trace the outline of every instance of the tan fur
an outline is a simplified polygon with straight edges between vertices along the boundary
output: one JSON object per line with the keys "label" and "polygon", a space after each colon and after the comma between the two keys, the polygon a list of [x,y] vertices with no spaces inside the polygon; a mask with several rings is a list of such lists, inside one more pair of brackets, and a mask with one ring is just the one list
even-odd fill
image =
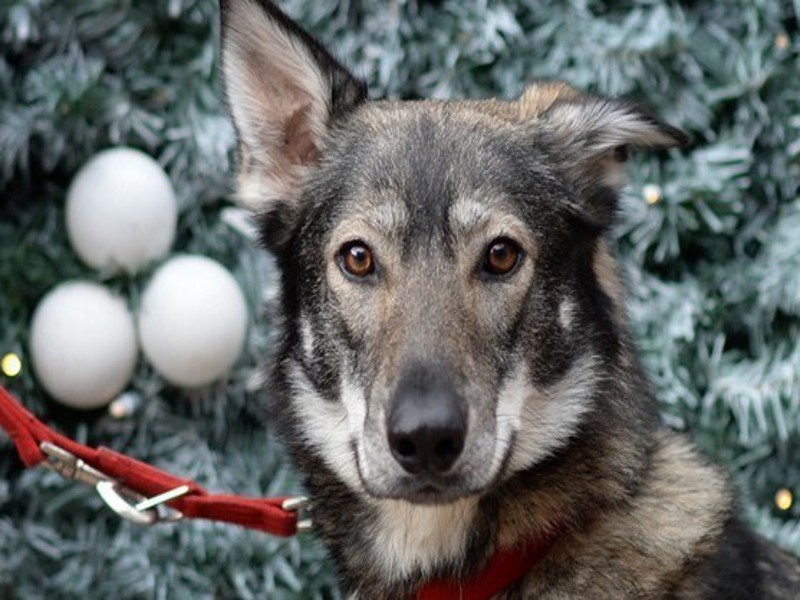
{"label": "tan fur", "polygon": [[387,501],[377,504],[379,519],[373,535],[373,549],[376,562],[388,563],[383,567],[386,572],[409,574],[418,568],[428,572],[441,560],[459,560],[464,553],[469,524],[474,516],[478,499],[473,497],[442,506],[418,506],[402,501]]}
{"label": "tan fur", "polygon": [[578,100],[581,96],[578,92],[565,83],[561,82],[553,82],[551,83],[541,83],[528,86],[518,101],[521,119],[525,120],[537,117],[543,113],[548,109],[558,100]]}
{"label": "tan fur", "polygon": [[609,249],[607,243],[603,241],[599,243],[595,253],[593,266],[595,274],[600,285],[603,290],[609,297],[613,301],[615,318],[618,324],[622,325],[626,321],[624,312],[625,300],[625,296],[624,287],[619,278],[616,262]]}
{"label": "tan fur", "polygon": [[527,596],[539,598],[620,598],[621,589],[627,590],[625,597],[657,597],[680,577],[688,559],[697,559],[714,551],[714,546],[706,541],[721,533],[722,524],[730,512],[731,494],[723,477],[716,468],[708,465],[684,439],[671,433],[661,432],[652,459],[652,471],[635,503],[622,502],[618,506],[594,515],[585,531],[561,539],[545,560],[531,572],[525,589]]}

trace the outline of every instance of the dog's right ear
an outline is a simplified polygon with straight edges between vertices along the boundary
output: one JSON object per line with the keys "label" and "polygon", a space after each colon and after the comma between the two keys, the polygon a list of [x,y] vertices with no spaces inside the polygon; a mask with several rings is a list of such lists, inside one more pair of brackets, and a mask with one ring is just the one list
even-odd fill
{"label": "dog's right ear", "polygon": [[307,173],[319,162],[331,124],[367,98],[366,85],[348,72],[313,38],[267,0],[221,0],[221,47],[223,79],[237,137],[238,149],[238,202],[256,213],[282,212],[279,220],[287,224],[286,217],[297,211],[300,190]]}

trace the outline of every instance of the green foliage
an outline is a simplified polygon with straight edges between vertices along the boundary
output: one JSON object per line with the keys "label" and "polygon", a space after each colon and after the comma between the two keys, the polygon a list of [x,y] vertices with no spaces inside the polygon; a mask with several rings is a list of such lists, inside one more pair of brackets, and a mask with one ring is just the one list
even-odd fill
{"label": "green foliage", "polygon": [[[287,0],[282,4],[368,80],[374,97],[514,97],[530,79],[564,79],[583,90],[632,97],[693,135],[691,147],[662,156],[634,158],[618,231],[620,252],[630,285],[630,314],[645,364],[653,376],[667,424],[691,432],[708,453],[729,466],[748,495],[748,516],[765,535],[800,554],[800,508],[778,513],[771,498],[783,486],[800,496],[800,8],[790,0],[732,0],[725,2],[498,0],[391,0]],[[225,262],[243,285],[259,325],[252,329],[246,352],[227,383],[192,393],[171,388],[142,363],[130,388],[147,400],[131,418],[116,420],[102,413],[74,414],[48,401],[27,367],[10,385],[32,409],[72,434],[111,446],[198,480],[211,489],[263,496],[297,486],[249,382],[269,347],[269,319],[265,317],[264,290],[271,285],[269,262],[221,218],[230,187],[233,134],[226,117],[216,69],[217,8],[212,0],[1,0],[0,13],[0,354],[16,350],[28,368],[27,330],[33,308],[47,290],[67,278],[104,281],[136,302],[148,275],[110,278],[83,267],[69,247],[63,227],[64,193],[77,168],[100,149],[119,144],[133,145],[155,156],[171,175],[180,199],[179,237],[174,250],[204,253]],[[334,578],[314,538],[283,541],[231,527],[194,523],[142,531],[112,518],[89,492],[43,471],[23,472],[0,441],[0,595],[7,597],[336,597]],[[658,191],[655,204],[644,203],[645,190]]]}

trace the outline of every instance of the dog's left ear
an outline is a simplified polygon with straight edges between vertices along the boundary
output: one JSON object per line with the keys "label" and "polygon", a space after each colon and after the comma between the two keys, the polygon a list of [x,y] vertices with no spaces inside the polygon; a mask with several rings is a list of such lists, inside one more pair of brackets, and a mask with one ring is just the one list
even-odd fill
{"label": "dog's left ear", "polygon": [[267,0],[221,0],[221,48],[223,77],[238,142],[238,201],[254,212],[276,216],[284,223],[295,210],[306,173],[320,161],[330,126],[367,98],[366,85],[348,72],[314,39]]}
{"label": "dog's left ear", "polygon": [[616,194],[625,183],[624,166],[630,149],[663,149],[686,145],[690,139],[683,131],[664,123],[636,104],[620,99],[583,96],[565,84],[545,84],[529,88],[520,100],[523,110],[538,123],[537,129],[543,134],[556,162],[566,177],[574,195],[590,220],[603,229],[611,225],[616,207]]}

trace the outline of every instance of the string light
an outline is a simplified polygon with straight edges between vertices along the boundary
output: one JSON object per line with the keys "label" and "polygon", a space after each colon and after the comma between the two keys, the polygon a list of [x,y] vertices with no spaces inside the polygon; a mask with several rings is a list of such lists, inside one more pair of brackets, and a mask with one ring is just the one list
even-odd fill
{"label": "string light", "polygon": [[0,369],[2,369],[3,374],[11,378],[15,377],[20,374],[22,367],[22,362],[19,356],[16,353],[10,352],[5,354],[0,361]]}
{"label": "string light", "polygon": [[133,416],[141,405],[143,400],[140,394],[132,391],[128,391],[123,393],[110,403],[108,409],[109,414],[116,419],[124,419]]}
{"label": "string light", "polygon": [[662,197],[662,192],[661,187],[655,184],[648,184],[643,187],[643,197],[647,204],[652,205],[656,204],[661,201]]}
{"label": "string light", "polygon": [[794,500],[792,492],[786,488],[781,488],[776,492],[774,500],[775,504],[779,510],[784,511],[788,511],[792,507]]}

